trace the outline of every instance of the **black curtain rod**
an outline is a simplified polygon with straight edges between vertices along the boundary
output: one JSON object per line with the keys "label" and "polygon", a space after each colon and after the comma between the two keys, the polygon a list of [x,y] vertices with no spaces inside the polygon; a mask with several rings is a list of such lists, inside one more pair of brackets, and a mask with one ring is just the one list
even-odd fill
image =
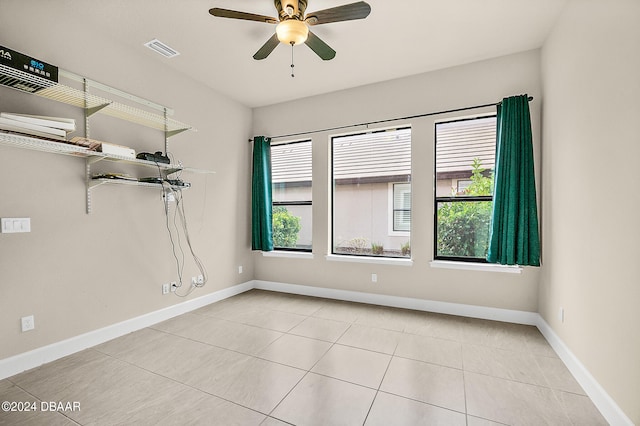
{"label": "black curtain rod", "polygon": [[[301,132],[283,135],[273,136],[269,139],[276,139],[307,135],[315,133],[340,130],[360,126],[369,126],[369,125],[386,123],[396,121],[426,117],[430,116],[464,111],[468,110],[501,105],[502,101],[499,102],[473,106],[435,112],[432,112],[403,117],[388,119],[374,121],[348,125],[339,126],[320,130]],[[532,101],[533,97],[529,96],[527,101]],[[248,142],[253,142],[253,140],[249,138]]]}

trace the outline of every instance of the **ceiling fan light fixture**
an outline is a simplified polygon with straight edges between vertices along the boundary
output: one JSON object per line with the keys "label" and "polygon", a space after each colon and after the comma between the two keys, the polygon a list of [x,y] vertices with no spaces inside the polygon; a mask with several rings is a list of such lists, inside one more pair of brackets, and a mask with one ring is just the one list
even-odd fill
{"label": "ceiling fan light fixture", "polygon": [[295,19],[288,19],[280,22],[276,27],[276,32],[278,40],[284,44],[291,45],[295,45],[303,43],[307,40],[309,29],[305,22]]}

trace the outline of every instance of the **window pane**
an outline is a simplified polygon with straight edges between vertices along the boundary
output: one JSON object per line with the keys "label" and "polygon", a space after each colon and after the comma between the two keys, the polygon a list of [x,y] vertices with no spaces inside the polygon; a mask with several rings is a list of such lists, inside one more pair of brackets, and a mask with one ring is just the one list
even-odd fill
{"label": "window pane", "polygon": [[398,183],[393,185],[393,231],[403,231],[407,232],[410,231],[411,219],[411,183]]}
{"label": "window pane", "polygon": [[[493,190],[493,173],[495,165],[496,133],[496,116],[440,123],[436,124],[436,197],[491,195]],[[478,181],[474,186],[474,178]]]}
{"label": "window pane", "polygon": [[495,162],[496,136],[496,116],[492,116],[436,123],[436,162],[435,166],[436,182],[435,200],[436,208],[435,223],[436,233],[434,244],[435,248],[434,257],[454,260],[485,261],[487,253],[492,209],[493,178]]}
{"label": "window pane", "polygon": [[312,205],[273,205],[273,230],[274,248],[281,248],[298,249],[311,251],[312,247],[312,226],[311,219]]}
{"label": "window pane", "polygon": [[274,247],[278,249],[296,249],[312,251],[312,166],[311,141],[271,145],[273,213],[273,225]]}
{"label": "window pane", "polygon": [[486,258],[492,210],[492,201],[458,201],[456,202],[437,202],[437,234],[436,257]]}
{"label": "window pane", "polygon": [[[371,133],[336,137],[332,139],[333,219],[333,253],[393,257],[410,257],[409,247],[411,211],[411,128],[405,128]],[[393,194],[390,196],[390,186],[393,182]],[[404,232],[396,233],[392,231],[397,228]]]}

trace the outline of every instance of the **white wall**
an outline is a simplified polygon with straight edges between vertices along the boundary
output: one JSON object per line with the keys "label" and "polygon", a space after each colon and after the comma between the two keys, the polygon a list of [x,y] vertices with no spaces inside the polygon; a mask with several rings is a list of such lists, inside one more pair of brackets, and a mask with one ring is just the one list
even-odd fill
{"label": "white wall", "polygon": [[[32,232],[28,234],[0,234],[0,359],[36,348],[182,302],[180,298],[161,294],[161,284],[176,279],[176,266],[172,255],[159,191],[137,187],[103,186],[93,190],[93,214],[85,214],[84,159],[5,147],[0,148],[0,217],[31,217]],[[182,179],[192,182],[193,187],[184,193],[185,207],[194,248],[211,275],[209,283],[190,297],[197,297],[253,278],[253,263],[249,246],[249,194],[250,146],[245,142],[251,134],[251,110],[173,72],[160,56],[141,46],[139,50],[131,51],[62,14],[50,2],[3,2],[0,17],[0,44],[95,80],[175,108],[175,118],[196,127],[198,132],[187,132],[171,138],[170,147],[176,159],[192,167],[215,170],[215,175],[183,174]],[[108,117],[91,118],[91,137],[132,146],[139,150],[163,150],[163,134]],[[0,88],[0,110],[77,118],[82,133],[83,114],[81,110],[7,88]],[[35,314],[36,330],[20,333],[20,317]],[[192,261],[186,261],[185,278],[199,273]],[[137,173],[138,169],[109,164],[99,166]],[[244,275],[237,274],[237,265],[244,265]]]}
{"label": "white wall", "polygon": [[[570,3],[543,47],[542,62],[544,95],[543,108],[543,231],[544,265],[541,281],[539,311],[544,318],[633,422],[640,425],[640,271],[638,267],[640,230],[638,212],[640,208],[639,171],[640,145],[640,2],[633,0],[596,1],[584,0]],[[560,322],[558,312],[563,306],[565,314],[564,322]],[[608,185],[612,177],[618,182],[617,186]]]}
{"label": "white wall", "polygon": [[[313,260],[264,257],[255,253],[256,279],[332,288],[537,312],[538,268],[526,268],[521,275],[453,270],[432,269],[429,264],[433,257],[433,194],[434,120],[440,116],[390,123],[383,126],[412,125],[412,156],[413,226],[411,240],[413,266],[403,266],[334,262],[324,258],[330,251],[330,179],[329,138],[334,132],[316,132],[311,135],[313,142],[313,182],[314,256]],[[506,96],[527,93],[536,98],[531,104],[535,145],[538,153],[540,134],[539,107],[541,100],[539,51],[535,50],[495,59],[281,104],[254,109],[254,134],[272,136],[405,116],[497,102]],[[448,117],[495,111],[491,108],[447,115]],[[371,273],[378,273],[378,283],[371,283]],[[361,131],[362,127],[351,130]]]}

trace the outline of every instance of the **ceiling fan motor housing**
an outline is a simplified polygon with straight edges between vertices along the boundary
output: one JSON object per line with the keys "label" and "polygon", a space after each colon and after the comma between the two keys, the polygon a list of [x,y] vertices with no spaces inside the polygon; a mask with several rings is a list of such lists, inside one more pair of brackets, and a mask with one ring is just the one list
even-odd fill
{"label": "ceiling fan motor housing", "polygon": [[[288,19],[296,19],[301,21],[304,20],[304,16],[307,6],[307,0],[274,0],[274,3],[279,15],[281,21]],[[288,7],[293,8],[293,12],[290,16],[287,12]]]}

